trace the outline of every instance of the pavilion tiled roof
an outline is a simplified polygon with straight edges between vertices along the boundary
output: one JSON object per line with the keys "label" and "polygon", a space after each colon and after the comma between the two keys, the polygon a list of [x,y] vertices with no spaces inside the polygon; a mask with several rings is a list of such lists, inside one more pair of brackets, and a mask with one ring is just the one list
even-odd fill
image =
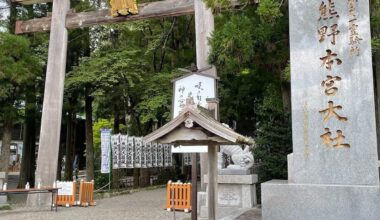
{"label": "pavilion tiled roof", "polygon": [[[223,144],[242,144],[253,145],[254,143],[253,139],[239,134],[230,128],[224,125],[218,121],[214,119],[209,110],[203,108],[199,106],[193,105],[186,105],[180,114],[169,122],[160,128],[146,136],[142,139],[146,142],[156,141],[160,142],[160,139],[172,132],[178,128],[183,128],[185,123],[189,120],[194,123],[204,131],[211,135],[209,140],[215,140],[214,136],[222,138],[218,140],[224,140]],[[189,132],[191,132],[192,126],[189,128]],[[179,139],[178,142],[182,142]]]}

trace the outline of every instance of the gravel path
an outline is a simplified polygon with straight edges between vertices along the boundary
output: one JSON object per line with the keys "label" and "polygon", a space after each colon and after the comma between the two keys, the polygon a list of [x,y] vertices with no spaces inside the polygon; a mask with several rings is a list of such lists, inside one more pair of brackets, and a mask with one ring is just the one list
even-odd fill
{"label": "gravel path", "polygon": [[[52,219],[57,220],[173,220],[173,212],[168,212],[163,209],[165,202],[165,189],[154,189],[156,190],[143,191],[130,194],[97,200],[97,206],[93,207],[73,207],[69,208],[59,207],[57,212],[51,212],[49,208],[40,209],[36,208],[30,209],[32,208],[17,207],[9,211],[0,211],[0,219],[11,220],[48,220]],[[191,214],[179,212],[176,212],[176,220],[190,219]]]}

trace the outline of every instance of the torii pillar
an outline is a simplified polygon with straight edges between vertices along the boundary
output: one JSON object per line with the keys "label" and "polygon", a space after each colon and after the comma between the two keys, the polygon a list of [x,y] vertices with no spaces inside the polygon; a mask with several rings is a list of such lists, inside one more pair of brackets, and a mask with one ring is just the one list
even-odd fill
{"label": "torii pillar", "polygon": [[[39,181],[42,186],[51,186],[56,179],[57,173],[58,158],[61,127],[62,110],[63,102],[64,86],[66,67],[68,36],[68,32],[65,26],[67,13],[70,8],[70,0],[53,0],[53,6],[50,36],[47,69],[45,85],[42,116],[40,136],[37,163],[37,167],[35,176],[36,186]],[[33,205],[41,205],[50,204],[50,196],[43,197],[29,196],[28,200],[28,204]]]}
{"label": "torii pillar", "polygon": [[[214,30],[214,17],[212,11],[206,5],[203,0],[194,0],[195,25],[196,35],[196,52],[197,68],[202,69],[211,65],[208,62],[208,57],[211,49],[208,40]],[[208,202],[209,200],[208,215],[210,220],[216,220],[216,206],[215,206],[217,199],[217,156],[218,146],[208,146],[208,154],[202,153],[200,154],[201,172],[201,190],[204,191],[205,189],[205,184],[204,177],[207,172],[209,179],[208,190]],[[205,73],[216,77],[217,75],[216,69],[212,68],[211,70]],[[218,106],[216,109],[216,115],[215,119],[218,120]],[[217,98],[217,92],[216,90],[215,98]]]}
{"label": "torii pillar", "polygon": [[[203,0],[194,0],[195,27],[196,33],[196,54],[197,68],[202,69],[211,65],[208,62],[208,56],[210,52],[210,46],[208,43],[208,38],[211,37],[211,34],[214,30],[214,17],[212,13],[211,9],[207,8],[207,7]],[[201,172],[201,190],[205,192],[206,188],[204,179],[204,175],[208,173],[208,156],[205,152],[200,154]],[[217,76],[217,73],[214,67],[210,71],[204,72],[213,76]]]}

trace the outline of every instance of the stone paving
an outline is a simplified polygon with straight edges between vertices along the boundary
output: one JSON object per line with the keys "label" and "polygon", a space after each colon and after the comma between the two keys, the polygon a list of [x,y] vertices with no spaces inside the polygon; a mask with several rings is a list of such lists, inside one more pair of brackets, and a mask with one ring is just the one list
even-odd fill
{"label": "stone paving", "polygon": [[[58,212],[50,211],[50,207],[42,208],[29,208],[25,207],[26,195],[13,196],[11,201],[12,205],[12,210],[6,211],[0,211],[0,219],[3,220],[82,220],[190,220],[192,214],[180,212],[175,212],[175,219],[173,212],[167,212],[164,208],[166,196],[165,188],[158,188],[160,189],[146,190],[129,194],[96,200],[97,205],[94,207],[72,207],[68,208],[64,207],[59,207]],[[252,209],[234,219],[237,220],[261,220],[261,209]]]}
{"label": "stone paving", "polygon": [[236,218],[234,219],[237,220],[261,220],[261,209],[253,209],[249,211],[248,211]]}
{"label": "stone paving", "polygon": [[[12,210],[8,211],[0,211],[0,219],[9,220],[48,220],[52,219],[57,220],[173,220],[174,218],[173,212],[168,212],[164,210],[165,198],[165,189],[156,189],[154,190],[142,191],[130,194],[97,200],[97,206],[93,207],[70,207],[72,208],[59,207],[57,212],[53,212],[48,208],[38,209],[40,208],[24,208],[24,204],[12,205]],[[176,212],[176,220],[190,219],[191,215],[187,213],[180,212]]]}

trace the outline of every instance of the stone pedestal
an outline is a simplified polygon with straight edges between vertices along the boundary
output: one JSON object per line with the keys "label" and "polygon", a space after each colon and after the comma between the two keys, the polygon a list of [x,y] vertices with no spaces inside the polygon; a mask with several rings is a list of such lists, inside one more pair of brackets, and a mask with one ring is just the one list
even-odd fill
{"label": "stone pedestal", "polygon": [[297,219],[318,220],[348,220],[352,219],[373,220],[378,220],[380,216],[380,185],[343,185],[321,184],[298,184],[290,183],[285,180],[272,180],[261,185],[262,199],[262,220],[293,220]]}
{"label": "stone pedestal", "polygon": [[[257,204],[256,193],[256,184],[258,180],[256,175],[218,175],[218,189],[217,218],[220,219],[235,213],[240,210],[246,210],[253,207]],[[207,219],[207,192],[199,192],[198,195],[199,212],[198,215],[200,220],[204,219],[205,220]],[[205,179],[207,182],[207,175],[205,175]]]}
{"label": "stone pedestal", "polygon": [[[8,206],[7,200],[7,196],[0,196],[0,208],[4,206]],[[4,183],[4,181],[6,178],[6,173],[4,172],[0,172],[0,187],[2,187]]]}
{"label": "stone pedestal", "polygon": [[219,175],[248,175],[252,174],[252,170],[250,169],[219,169],[218,172]]}

